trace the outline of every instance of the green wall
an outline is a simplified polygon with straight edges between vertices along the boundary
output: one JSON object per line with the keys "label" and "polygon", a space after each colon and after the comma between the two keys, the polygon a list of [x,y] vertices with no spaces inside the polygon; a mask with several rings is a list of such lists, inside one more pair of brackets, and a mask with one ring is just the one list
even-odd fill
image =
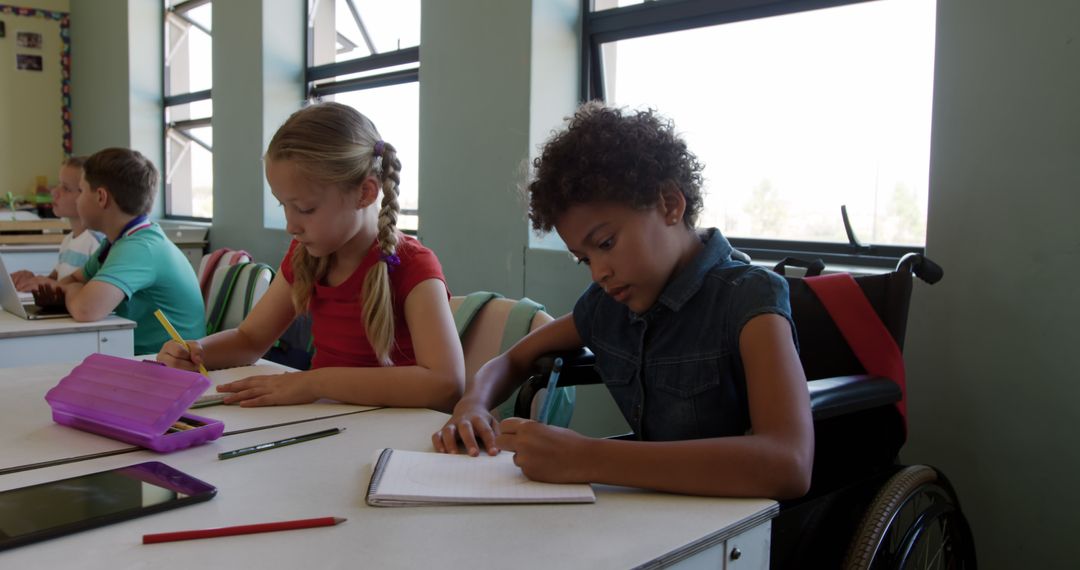
{"label": "green wall", "polygon": [[[161,96],[163,48],[162,43],[162,3],[149,0],[72,0],[71,5],[72,73],[72,115],[73,149],[75,154],[91,154],[103,148],[117,146],[138,150],[154,162],[160,173],[163,165],[163,136]],[[163,210],[162,199],[155,201],[154,214],[159,216]],[[159,188],[163,188],[163,180],[159,180]]]}
{"label": "green wall", "polygon": [[490,289],[516,298],[523,294],[523,255],[528,238],[516,192],[529,151],[530,51],[530,3],[477,0],[441,1],[423,2],[420,99],[420,207],[423,212],[440,212],[435,216],[424,214],[418,234],[440,257],[452,291],[459,293]]}
{"label": "green wall", "polygon": [[[419,234],[424,243],[439,255],[451,290],[458,295],[481,289],[495,291],[510,297],[527,296],[545,305],[554,316],[567,314],[589,281],[588,272],[572,264],[566,252],[529,248],[530,234],[521,188],[527,177],[528,159],[536,154],[537,148],[575,107],[578,90],[578,3],[574,0],[548,0],[532,2],[492,2],[484,0],[430,1],[423,2],[420,101],[420,208],[423,213]],[[581,387],[572,427],[591,436],[624,433],[625,424],[604,387]]]}
{"label": "green wall", "polygon": [[[132,71],[127,64],[129,55],[128,0],[74,0],[71,7],[71,26],[73,66],[72,73],[73,140],[75,154],[90,154],[102,148],[129,144],[130,123],[133,119],[128,94],[128,84]],[[151,157],[160,166],[159,156]]]}
{"label": "green wall", "polygon": [[277,266],[289,243],[280,209],[270,194],[263,173],[262,155],[278,126],[303,103],[304,35],[304,3],[287,0],[260,0],[244,2],[216,2],[212,4],[214,28],[213,80],[214,174],[214,222],[210,234],[211,248],[228,247],[248,250],[259,260]]}
{"label": "green wall", "polygon": [[1076,423],[1080,399],[1077,352],[1080,306],[1075,297],[1080,264],[1080,85],[1080,4],[1074,0],[939,0],[927,248],[927,254],[945,268],[945,278],[938,285],[916,289],[906,351],[910,400],[910,439],[902,457],[942,467],[957,487],[975,532],[981,568],[1072,568],[1080,558],[1080,542],[1074,538],[1080,453]]}

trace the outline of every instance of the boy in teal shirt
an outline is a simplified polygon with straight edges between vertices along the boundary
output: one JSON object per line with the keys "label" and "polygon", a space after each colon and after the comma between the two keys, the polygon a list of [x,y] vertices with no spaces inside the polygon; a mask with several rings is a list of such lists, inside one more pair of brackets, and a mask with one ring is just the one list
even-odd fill
{"label": "boy in teal shirt", "polygon": [[113,312],[138,323],[133,337],[135,354],[154,354],[170,337],[154,316],[154,310],[161,309],[183,338],[198,338],[205,335],[204,306],[197,278],[191,265],[182,253],[147,216],[152,206],[157,186],[157,171],[153,164],[139,152],[122,148],[107,148],[93,155],[85,162],[77,204],[78,213],[88,228],[104,233],[107,239],[83,268],[60,281],[58,287],[44,287],[37,292],[38,304],[63,302],[74,319],[80,321],[96,321]]}

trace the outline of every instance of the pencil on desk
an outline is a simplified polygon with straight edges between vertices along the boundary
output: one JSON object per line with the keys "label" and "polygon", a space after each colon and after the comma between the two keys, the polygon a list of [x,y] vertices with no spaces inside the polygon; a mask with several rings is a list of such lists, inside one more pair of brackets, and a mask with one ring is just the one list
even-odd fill
{"label": "pencil on desk", "polygon": [[[155,318],[156,317],[173,340],[182,345],[186,350],[190,350],[188,344],[186,343],[178,332],[160,309],[154,311]],[[208,376],[208,372],[204,365],[200,364],[198,369],[203,376]]]}
{"label": "pencil on desk", "polygon": [[147,544],[216,537],[256,533],[319,527],[336,525],[348,520],[340,517],[320,517],[314,518],[244,525],[214,528],[151,534],[143,535],[143,544]]}
{"label": "pencil on desk", "polygon": [[331,428],[325,430],[256,445],[220,453],[218,455],[219,460],[224,460],[259,452],[313,440],[340,433],[346,428]]}

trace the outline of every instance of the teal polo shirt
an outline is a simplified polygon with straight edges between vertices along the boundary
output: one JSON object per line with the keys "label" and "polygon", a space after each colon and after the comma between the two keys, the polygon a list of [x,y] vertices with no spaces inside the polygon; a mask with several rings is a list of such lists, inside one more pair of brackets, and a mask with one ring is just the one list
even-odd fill
{"label": "teal polo shirt", "polygon": [[159,226],[155,223],[143,229],[119,239],[113,244],[104,264],[98,261],[97,254],[93,254],[82,270],[87,280],[97,280],[116,286],[126,297],[116,308],[116,314],[138,323],[134,333],[134,354],[156,354],[170,337],[154,315],[154,310],[161,309],[184,339],[200,339],[206,334],[204,306],[197,277],[188,259],[164,234]]}

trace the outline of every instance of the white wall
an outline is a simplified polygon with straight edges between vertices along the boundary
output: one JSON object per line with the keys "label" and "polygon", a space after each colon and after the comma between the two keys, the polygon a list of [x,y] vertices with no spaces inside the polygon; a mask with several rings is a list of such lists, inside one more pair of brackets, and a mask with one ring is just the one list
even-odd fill
{"label": "white wall", "polygon": [[945,280],[932,287],[918,287],[914,298],[907,349],[911,434],[903,455],[907,461],[929,463],[941,467],[958,487],[964,509],[973,525],[982,568],[1075,568],[1080,557],[1080,542],[1075,537],[1080,467],[1080,373],[1077,286],[1080,276],[1080,36],[1080,3],[1075,0],[939,0],[927,254],[945,267]]}

